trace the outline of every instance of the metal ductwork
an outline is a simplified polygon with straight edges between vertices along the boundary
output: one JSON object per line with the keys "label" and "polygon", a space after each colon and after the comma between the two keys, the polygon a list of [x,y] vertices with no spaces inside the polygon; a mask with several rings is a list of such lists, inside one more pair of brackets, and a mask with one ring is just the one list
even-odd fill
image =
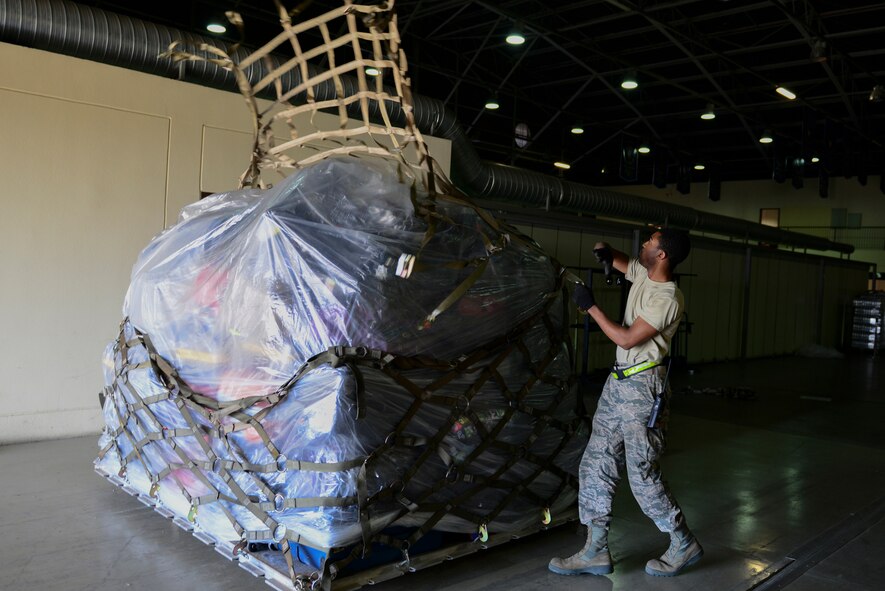
{"label": "metal ductwork", "polygon": [[[440,100],[414,95],[414,111],[419,130],[452,141],[452,181],[471,197],[579,212],[719,234],[737,238],[823,251],[853,252],[853,246],[799,233],[786,231],[735,218],[703,212],[691,208],[592,187],[527,170],[480,160],[472,144],[455,117]],[[218,88],[237,91],[233,74],[209,62],[184,62],[177,64],[159,56],[174,40],[196,45],[203,43],[223,47],[217,40],[62,0],[0,0],[0,41],[45,50],[173,78],[180,78]],[[319,100],[335,98],[334,82],[329,81],[315,89]],[[245,71],[254,84],[266,74],[265,64],[258,62]],[[282,80],[284,89],[296,86],[300,78],[296,70]],[[398,105],[390,102],[387,107],[392,116],[402,122],[402,112]],[[347,93],[357,88],[356,78],[344,79]],[[235,60],[243,59],[248,52],[242,49],[232,55]],[[275,68],[285,61],[272,55]]]}

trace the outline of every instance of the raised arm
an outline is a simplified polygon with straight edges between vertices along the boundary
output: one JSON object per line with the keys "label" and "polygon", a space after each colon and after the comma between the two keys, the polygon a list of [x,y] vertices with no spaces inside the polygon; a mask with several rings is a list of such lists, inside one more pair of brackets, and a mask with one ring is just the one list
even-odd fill
{"label": "raised arm", "polygon": [[[578,283],[574,287],[573,298],[579,310],[590,315],[597,323],[608,338],[622,349],[628,350],[635,346],[643,344],[658,334],[659,331],[639,316],[628,328],[611,320],[595,302],[595,298],[590,288],[586,284]],[[589,270],[588,277],[593,271]]]}
{"label": "raised arm", "polygon": [[622,273],[626,273],[629,260],[628,255],[611,247],[608,243],[602,242],[597,242],[594,246],[594,254],[599,262],[604,264],[605,260],[610,260],[614,269]]}
{"label": "raised arm", "polygon": [[630,327],[624,327],[608,318],[598,305],[593,305],[587,312],[597,323],[608,338],[621,348],[627,350],[646,342],[658,334],[659,331],[638,316]]}

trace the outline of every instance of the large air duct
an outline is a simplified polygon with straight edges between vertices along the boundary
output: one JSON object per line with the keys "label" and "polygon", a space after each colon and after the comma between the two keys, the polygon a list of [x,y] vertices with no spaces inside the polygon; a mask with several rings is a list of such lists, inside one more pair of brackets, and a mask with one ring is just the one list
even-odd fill
{"label": "large air duct", "polygon": [[[480,160],[473,146],[455,117],[440,100],[414,95],[414,109],[417,125],[422,132],[452,140],[452,181],[471,197],[566,210],[714,233],[737,238],[823,251],[853,252],[853,246],[799,233],[786,231],[735,218],[703,212],[691,208],[592,187],[527,170]],[[63,0],[0,0],[0,41],[36,48],[173,78],[178,77],[214,87],[237,91],[233,74],[209,62],[176,63],[158,56],[174,41],[222,46],[218,40],[155,24]],[[318,100],[335,98],[335,89],[332,80],[315,88]],[[266,74],[265,65],[260,61],[245,71],[254,84]],[[282,82],[285,89],[295,87],[301,78],[294,69]],[[403,120],[399,106],[392,103],[386,106],[394,117]],[[356,89],[357,80],[344,78],[347,93]],[[236,60],[244,58],[246,51],[231,55]],[[284,60],[270,56],[276,60],[274,68]]]}

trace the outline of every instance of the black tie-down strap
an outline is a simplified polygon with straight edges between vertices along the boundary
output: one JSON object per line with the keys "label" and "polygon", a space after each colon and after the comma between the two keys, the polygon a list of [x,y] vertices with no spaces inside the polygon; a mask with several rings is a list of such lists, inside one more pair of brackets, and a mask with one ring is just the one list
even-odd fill
{"label": "black tie-down strap", "polygon": [[[516,498],[537,509],[538,521],[568,487],[577,490],[574,476],[557,466],[557,456],[576,437],[587,437],[572,409],[560,408],[574,390],[572,377],[551,375],[548,370],[558,356],[566,355],[564,333],[549,316],[562,287],[560,279],[543,309],[494,341],[453,361],[399,355],[361,347],[333,347],[307,360],[289,380],[271,393],[223,403],[193,390],[155,349],[149,338],[124,322],[116,345],[117,365],[114,383],[103,391],[102,398],[118,425],[105,431],[112,439],[100,453],[102,457],[113,449],[119,457],[121,477],[132,462],[138,462],[152,482],[150,494],[157,497],[161,481],[176,488],[192,504],[188,519],[198,520],[200,507],[216,503],[241,539],[240,550],[250,541],[275,541],[284,553],[291,579],[303,581],[305,575],[292,556],[292,544],[306,545],[339,557],[342,550],[350,550],[342,560],[327,560],[315,578],[328,582],[354,559],[369,554],[373,543],[398,548],[408,563],[408,549],[449,514],[474,523],[480,536]],[[370,373],[374,386],[410,393],[411,401],[402,416],[389,418],[393,430],[365,456],[323,464],[284,456],[261,422],[304,376],[322,366],[347,367],[355,378],[355,398],[358,421],[372,411],[366,392],[366,378]],[[289,508],[358,507],[362,542],[345,548],[328,548],[286,527],[276,514]],[[341,472],[355,470],[357,490],[345,496],[286,498],[271,483],[284,471]],[[379,483],[370,478],[375,463],[393,449],[410,449],[417,457],[395,480]],[[442,443],[456,425],[470,422],[480,441],[465,457],[455,460]],[[372,524],[375,511],[395,512],[397,519],[407,515],[421,523],[405,538],[394,538]],[[273,461],[262,463],[248,462],[231,434],[252,428]],[[151,370],[163,388],[161,392],[140,393],[129,380],[132,370]],[[491,392],[504,403],[489,425],[475,405],[475,397]],[[168,401],[175,406],[185,427],[170,428],[158,418],[154,405]],[[501,437],[516,415],[533,423],[525,438],[515,443]],[[545,471],[560,481],[553,493],[542,496],[532,490],[532,482]],[[413,419],[428,408],[445,417],[434,431],[419,429]],[[534,360],[525,340],[531,328],[535,339],[541,326],[547,345]],[[476,466],[476,460],[488,452],[507,457],[493,472]],[[524,377],[520,384],[511,384],[501,370],[503,362],[518,363]],[[556,392],[540,407],[530,403],[532,390],[540,385]],[[210,493],[191,496],[181,474],[190,474]],[[246,528],[232,509],[242,507],[263,526]],[[535,442],[554,433],[555,445],[541,454],[533,449]],[[183,437],[197,442],[201,456],[192,458],[179,443]],[[153,446],[156,456],[178,458],[159,468],[146,457]],[[260,494],[247,494],[235,476],[252,482]],[[134,348],[141,348],[140,363],[129,361]],[[482,509],[470,506],[470,500],[483,496]],[[122,454],[123,439],[131,451]],[[512,469],[521,466],[517,476]]]}

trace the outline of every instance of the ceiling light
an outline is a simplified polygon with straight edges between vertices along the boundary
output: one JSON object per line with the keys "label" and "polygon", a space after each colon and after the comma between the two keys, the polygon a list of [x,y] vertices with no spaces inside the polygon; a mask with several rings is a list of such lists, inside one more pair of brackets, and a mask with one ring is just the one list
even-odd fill
{"label": "ceiling light", "polygon": [[716,118],[716,115],[714,110],[714,106],[712,103],[708,103],[705,111],[700,115],[701,119],[706,120],[712,120]]}
{"label": "ceiling light", "polygon": [[819,63],[826,62],[828,58],[826,50],[826,42],[823,38],[817,37],[812,40],[811,45],[811,52],[809,58],[813,63]]}
{"label": "ceiling light", "polygon": [[693,168],[696,170],[700,171],[705,170],[705,165],[698,163],[699,164],[695,164]]}
{"label": "ceiling light", "polygon": [[621,88],[628,90],[636,89],[638,87],[638,83],[636,79],[636,74],[633,72],[629,72],[625,77],[621,83]]}
{"label": "ceiling light", "polygon": [[570,131],[571,133],[576,135],[580,135],[584,133],[584,129],[582,125],[578,124],[572,127]]}
{"label": "ceiling light", "polygon": [[811,158],[811,162],[814,163],[818,163],[820,159],[816,156],[814,156]]}
{"label": "ceiling light", "polygon": [[647,154],[651,152],[651,149],[649,145],[648,141],[643,139],[640,143],[638,148],[638,152],[641,154]]}
{"label": "ceiling light", "polygon": [[489,110],[496,110],[500,108],[500,105],[497,98],[493,97],[485,102],[484,107]]}
{"label": "ceiling light", "polygon": [[763,133],[759,138],[759,142],[764,144],[768,144],[773,142],[773,138],[772,134],[770,130],[766,129]]}
{"label": "ceiling light", "polygon": [[557,161],[553,163],[555,167],[563,170],[567,170],[571,168],[570,164],[561,161]]}
{"label": "ceiling light", "polygon": [[521,148],[525,148],[530,144],[531,132],[527,123],[521,122],[516,125],[514,131],[514,141],[517,146]]}
{"label": "ceiling light", "polygon": [[797,98],[796,94],[784,87],[779,86],[774,90],[779,94],[790,100],[793,100]]}
{"label": "ceiling light", "polygon": [[600,171],[601,174],[605,174],[606,173],[606,169],[604,168],[603,167]]}
{"label": "ceiling light", "polygon": [[211,23],[206,26],[207,30],[213,33],[220,34],[225,33],[227,29],[224,25],[216,23]]}
{"label": "ceiling light", "polygon": [[366,75],[375,77],[380,75],[380,71],[376,68],[370,66],[365,69],[365,73]]}
{"label": "ceiling light", "polygon": [[508,44],[513,45],[521,45],[525,43],[525,37],[518,31],[513,31],[506,36],[505,40]]}
{"label": "ceiling light", "polygon": [[875,85],[872,90],[869,99],[872,102],[882,102],[885,98],[885,86],[881,85]]}

